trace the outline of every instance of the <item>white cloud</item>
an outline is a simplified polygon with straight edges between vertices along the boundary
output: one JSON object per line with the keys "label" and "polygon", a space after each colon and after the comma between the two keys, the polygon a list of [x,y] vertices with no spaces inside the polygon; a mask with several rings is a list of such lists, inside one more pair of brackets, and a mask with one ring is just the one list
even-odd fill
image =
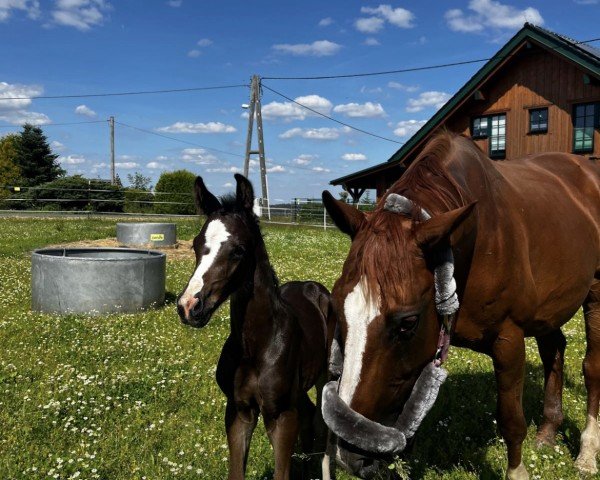
{"label": "white cloud", "polygon": [[267,168],[267,173],[283,173],[287,171],[284,166],[280,165],[274,165],[273,167]]}
{"label": "white cloud", "polygon": [[364,44],[364,45],[371,46],[377,46],[381,45],[379,41],[375,38],[373,37],[369,37],[365,39]]}
{"label": "white cloud", "polygon": [[231,133],[236,132],[236,128],[230,125],[224,124],[220,122],[196,123],[181,122],[177,122],[168,126],[157,128],[157,131],[171,133]]}
{"label": "white cloud", "polygon": [[340,129],[324,127],[322,128],[300,128],[293,128],[279,135],[279,138],[284,139],[288,139],[296,137],[312,140],[337,140],[340,136]]}
{"label": "white cloud", "polygon": [[210,173],[241,173],[241,169],[237,167],[233,166],[229,166],[227,167],[226,167],[207,168],[206,171]]}
{"label": "white cloud", "polygon": [[138,168],[140,165],[138,163],[134,162],[115,162],[115,167],[125,169],[129,169]]}
{"label": "white cloud", "polygon": [[201,47],[205,47],[209,46],[213,44],[213,41],[207,38],[202,38],[204,39],[200,39],[197,43],[197,45]]}
{"label": "white cloud", "polygon": [[147,162],[146,166],[148,169],[155,170],[163,170],[168,168],[167,166],[159,162],[153,161],[148,163]]}
{"label": "white cloud", "polygon": [[360,18],[355,21],[355,28],[359,31],[363,33],[372,34],[379,32],[384,26],[384,20],[380,18],[376,17],[370,17],[366,18]]}
{"label": "white cloud", "polygon": [[336,55],[342,47],[342,46],[334,42],[326,40],[319,40],[321,41],[316,41],[311,44],[278,44],[271,46],[274,50],[281,53],[299,56],[318,56],[316,57]]}
{"label": "white cloud", "polygon": [[[274,101],[267,104],[262,107],[262,114],[263,118],[268,120],[277,119],[283,119],[286,121],[303,120],[308,116],[314,116],[314,113],[291,102],[278,102]],[[327,99],[318,95],[314,95],[301,96],[294,99],[297,102],[324,114],[329,114],[333,106],[331,102]]]}
{"label": "white cloud", "polygon": [[419,130],[427,121],[425,120],[414,120],[410,119],[412,120],[407,120],[398,122],[394,130],[394,134],[400,137],[406,137],[411,136]]}
{"label": "white cloud", "polygon": [[97,26],[102,24],[105,18],[106,11],[110,9],[111,5],[104,0],[56,0],[56,9],[52,11],[52,18],[56,24],[73,27],[81,31],[85,31],[90,30],[93,26]]}
{"label": "white cloud", "polygon": [[313,161],[314,159],[318,158],[318,155],[306,154],[300,154],[299,156],[291,160],[293,161],[291,162],[297,165],[307,165]]}
{"label": "white cloud", "polygon": [[330,25],[333,23],[333,19],[331,17],[328,17],[321,19],[318,24],[318,26],[323,27],[325,27]]}
{"label": "white cloud", "polygon": [[521,9],[492,0],[470,0],[468,7],[473,13],[467,14],[460,9],[452,9],[447,11],[444,16],[450,30],[466,33],[480,32],[490,28],[496,29],[515,30],[521,28],[526,21],[538,25],[544,25],[544,20],[539,11],[532,7]]}
{"label": "white cloud", "polygon": [[405,85],[398,82],[390,81],[387,86],[390,88],[408,92],[413,92],[417,91],[421,87],[414,85]]}
{"label": "white cloud", "polygon": [[385,22],[400,28],[411,28],[414,26],[413,21],[415,18],[414,14],[408,10],[400,7],[393,8],[388,4],[382,4],[377,7],[361,7],[361,13],[373,15],[369,17],[363,17],[356,20],[354,25],[357,30],[363,33],[376,33],[383,29]]}
{"label": "white cloud", "polygon": [[196,58],[200,56],[202,52],[201,51],[196,49],[191,49],[187,54],[188,57],[192,58]]}
{"label": "white cloud", "polygon": [[324,167],[318,166],[314,167],[311,169],[316,172],[323,173],[330,172],[330,169]]}
{"label": "white cloud", "polygon": [[181,156],[181,160],[198,165],[208,165],[216,163],[219,160],[218,157],[213,154],[202,148],[186,148],[182,150]]}
{"label": "white cloud", "polygon": [[86,162],[86,159],[81,155],[70,155],[66,156],[61,156],[56,160],[62,164],[71,165],[75,165],[82,164]]}
{"label": "white cloud", "polygon": [[348,117],[357,118],[367,118],[382,117],[386,115],[385,111],[380,103],[365,102],[364,104],[352,103],[338,105],[334,107],[333,111],[336,113],[340,113]]}
{"label": "white cloud", "polygon": [[428,107],[433,107],[437,109],[441,108],[448,100],[451,97],[448,93],[436,91],[428,91],[421,93],[417,99],[408,99],[406,111],[409,112],[418,112]]}
{"label": "white cloud", "polygon": [[167,5],[174,8],[179,8],[182,4],[183,3],[182,0],[169,0],[168,2],[167,0]]}
{"label": "white cloud", "polygon": [[11,14],[11,10],[20,10],[26,12],[28,17],[32,19],[37,19],[40,15],[40,6],[38,0],[0,0],[0,22],[5,21],[9,18]]}
{"label": "white cloud", "polygon": [[51,123],[50,117],[42,113],[26,110],[32,104],[32,97],[38,96],[43,93],[43,88],[35,85],[11,84],[4,82],[0,82],[0,99],[13,99],[0,101],[0,121],[16,125],[21,125],[25,123],[29,123],[35,125],[41,125]]}
{"label": "white cloud", "polygon": [[227,182],[222,185],[222,186],[226,188],[232,188],[234,186],[233,183],[229,182]]}
{"label": "white cloud", "polygon": [[341,158],[346,161],[363,161],[367,160],[367,156],[365,154],[359,153],[345,153],[347,154],[343,154]]}
{"label": "white cloud", "polygon": [[58,141],[52,141],[50,144],[51,149],[55,152],[62,152],[66,150],[66,149],[65,145]]}
{"label": "white cloud", "polygon": [[75,113],[79,115],[85,116],[91,118],[93,118],[97,116],[96,112],[87,106],[83,104],[78,106],[75,109]]}

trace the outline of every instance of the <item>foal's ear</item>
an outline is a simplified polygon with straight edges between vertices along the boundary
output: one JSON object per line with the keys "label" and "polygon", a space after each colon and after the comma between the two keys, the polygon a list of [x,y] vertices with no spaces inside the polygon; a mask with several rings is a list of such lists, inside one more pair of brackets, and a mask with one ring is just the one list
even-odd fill
{"label": "foal's ear", "polygon": [[433,247],[441,241],[448,238],[457,227],[470,216],[477,202],[474,202],[468,205],[436,216],[418,225],[415,234],[417,243],[422,247]]}
{"label": "foal's ear", "polygon": [[237,183],[236,194],[236,201],[238,205],[244,209],[248,210],[252,210],[254,202],[254,194],[252,185],[247,178],[240,174],[235,174],[234,176]]}
{"label": "foal's ear", "polygon": [[325,190],[322,195],[323,204],[339,230],[353,238],[360,225],[365,218],[365,214],[352,206],[342,201],[336,200],[329,191]]}
{"label": "foal's ear", "polygon": [[195,197],[196,205],[199,210],[206,215],[210,215],[215,211],[221,208],[221,205],[218,199],[210,192],[209,192],[200,176],[197,176],[195,180],[194,191],[195,189]]}

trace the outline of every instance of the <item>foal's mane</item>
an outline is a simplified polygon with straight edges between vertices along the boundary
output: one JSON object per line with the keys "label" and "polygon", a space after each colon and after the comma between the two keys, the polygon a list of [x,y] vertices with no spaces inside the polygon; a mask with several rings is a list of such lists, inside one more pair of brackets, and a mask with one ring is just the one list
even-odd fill
{"label": "foal's mane", "polygon": [[[432,138],[401,178],[390,187],[389,192],[402,195],[413,201],[413,210],[405,215],[391,212],[384,208],[387,195],[382,198],[366,223],[367,234],[356,237],[354,253],[362,253],[361,257],[355,259],[361,277],[365,279],[371,300],[379,296],[384,304],[389,298],[402,300],[402,287],[410,283],[414,277],[415,258],[407,248],[407,243],[417,222],[420,218],[420,209],[425,208],[431,215],[458,208],[467,204],[464,192],[447,168],[450,161],[462,161],[461,157],[470,158],[474,155],[479,155],[477,147],[464,137],[443,131]],[[406,228],[406,221],[411,222],[411,228]]]}

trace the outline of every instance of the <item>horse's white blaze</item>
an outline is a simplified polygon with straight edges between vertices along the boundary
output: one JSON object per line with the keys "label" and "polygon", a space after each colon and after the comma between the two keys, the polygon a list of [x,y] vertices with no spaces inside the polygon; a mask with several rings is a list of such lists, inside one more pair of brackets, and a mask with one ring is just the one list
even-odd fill
{"label": "horse's white blaze", "polygon": [[204,285],[204,281],[203,276],[211,267],[222,245],[231,235],[222,221],[218,220],[212,220],[207,227],[205,235],[206,241],[205,245],[210,251],[202,257],[199,264],[189,282],[185,292],[181,295],[180,303],[184,305],[196,295],[201,290]]}
{"label": "horse's white blaze", "polygon": [[347,332],[344,349],[343,373],[340,382],[339,393],[340,397],[346,404],[350,405],[361,375],[363,357],[367,340],[367,329],[372,320],[380,314],[379,307],[379,298],[375,303],[369,297],[365,281],[362,277],[346,298],[344,304],[344,310],[347,326]]}

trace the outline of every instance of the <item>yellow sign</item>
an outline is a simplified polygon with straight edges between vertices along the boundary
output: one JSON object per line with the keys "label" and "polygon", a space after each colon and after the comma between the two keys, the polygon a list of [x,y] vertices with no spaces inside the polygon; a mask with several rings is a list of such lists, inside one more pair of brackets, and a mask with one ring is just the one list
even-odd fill
{"label": "yellow sign", "polygon": [[21,188],[19,187],[14,187],[14,192],[20,192]]}
{"label": "yellow sign", "polygon": [[150,240],[153,241],[164,241],[164,234],[151,234],[150,236]]}

